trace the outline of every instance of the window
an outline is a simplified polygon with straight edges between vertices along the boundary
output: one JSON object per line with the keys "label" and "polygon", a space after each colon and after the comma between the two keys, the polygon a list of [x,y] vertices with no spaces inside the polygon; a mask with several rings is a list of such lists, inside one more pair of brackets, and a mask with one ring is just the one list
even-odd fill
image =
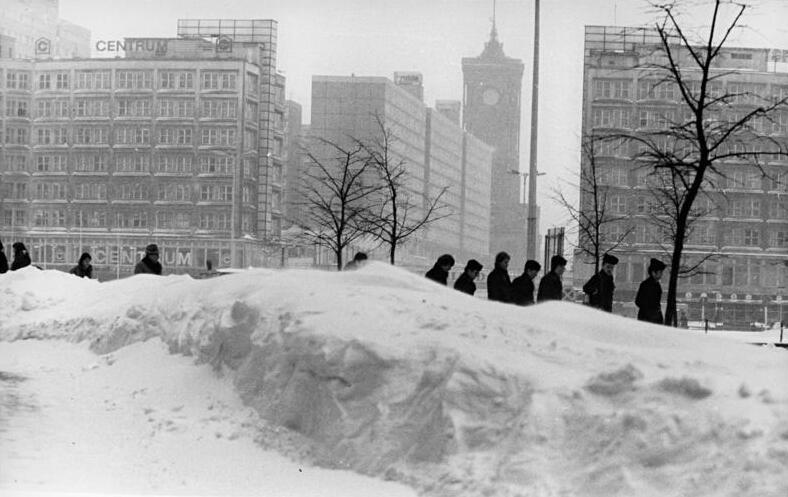
{"label": "window", "polygon": [[150,99],[118,99],[117,104],[117,117],[151,117],[152,113],[151,111],[152,103]]}
{"label": "window", "polygon": [[760,230],[754,229],[743,229],[743,239],[744,245],[752,247],[760,245]]}
{"label": "window", "polygon": [[30,77],[29,73],[25,72],[13,71],[7,71],[6,76],[6,89],[19,89],[26,90],[30,89]]}
{"label": "window", "polygon": [[159,131],[158,143],[162,145],[192,145],[192,128],[180,127],[161,127]]}
{"label": "window", "polygon": [[29,145],[29,132],[27,128],[7,126],[6,130],[5,143],[8,144],[25,145]]}
{"label": "window", "polygon": [[38,83],[38,89],[40,90],[47,89],[51,89],[51,76],[48,72],[43,74],[39,74]]}
{"label": "window", "polygon": [[65,211],[58,209],[37,209],[33,211],[34,226],[39,227],[61,227],[65,226]]}
{"label": "window", "polygon": [[232,200],[232,186],[228,185],[201,185],[200,192],[200,201],[209,201],[228,202]]}
{"label": "window", "polygon": [[116,75],[117,79],[117,87],[120,89],[152,89],[152,71],[134,70],[126,70],[124,71],[117,71]]}
{"label": "window", "polygon": [[233,174],[234,164],[235,160],[233,156],[220,156],[212,155],[206,156],[204,155],[200,157],[200,174],[210,174],[229,175]]}
{"label": "window", "polygon": [[594,83],[594,98],[617,99],[630,99],[631,80],[615,79],[597,79]]}
{"label": "window", "polygon": [[658,100],[675,101],[677,94],[677,89],[675,83],[665,81],[651,80],[640,80],[638,83],[638,100]]}
{"label": "window", "polygon": [[25,209],[5,208],[4,211],[3,220],[5,225],[10,226],[27,226],[27,212]]}
{"label": "window", "polygon": [[74,168],[75,172],[79,172],[102,173],[107,171],[107,158],[105,155],[95,154],[80,154],[75,156]]}
{"label": "window", "polygon": [[109,117],[109,100],[101,99],[83,99],[75,99],[75,117]]}
{"label": "window", "polygon": [[145,229],[148,225],[147,212],[136,212],[132,213],[126,212],[122,212],[116,215],[116,228],[135,229]]}
{"label": "window", "polygon": [[189,185],[181,184],[169,184],[165,185],[160,185],[158,192],[158,201],[166,201],[187,202],[191,200],[191,189]]}
{"label": "window", "polygon": [[192,174],[192,156],[188,155],[172,155],[166,154],[164,155],[159,155],[157,159],[157,173],[172,174],[188,174],[188,175]]}
{"label": "window", "polygon": [[199,223],[200,229],[207,230],[226,230],[230,228],[230,216],[226,213],[201,213]]}
{"label": "window", "polygon": [[110,71],[76,71],[76,89],[111,89],[110,78]]}
{"label": "window", "polygon": [[22,200],[28,200],[28,184],[21,182],[11,182],[4,184],[5,188],[2,189],[3,193],[7,195],[9,199]]}
{"label": "window", "polygon": [[8,99],[6,102],[6,117],[29,117],[29,113],[28,102],[24,100]]}
{"label": "window", "polygon": [[648,198],[643,196],[639,196],[636,198],[635,213],[642,215],[649,213],[651,207],[650,202]]}
{"label": "window", "polygon": [[665,109],[641,109],[639,112],[639,119],[638,124],[640,128],[658,129],[665,130],[670,128],[675,119],[675,113],[673,110]]}
{"label": "window", "polygon": [[594,127],[616,128],[629,128],[630,124],[630,113],[628,109],[618,108],[601,108],[597,107],[592,110],[592,119]]}
{"label": "window", "polygon": [[74,134],[74,144],[85,145],[108,144],[108,128],[100,127],[76,127]]}
{"label": "window", "polygon": [[609,203],[612,213],[619,214],[624,214],[626,211],[626,198],[622,196],[618,195],[610,196]]}
{"label": "window", "polygon": [[774,219],[783,220],[788,219],[788,198],[778,198],[773,200],[770,205],[770,209],[769,218]]}
{"label": "window", "polygon": [[79,183],[74,185],[74,199],[77,200],[90,201],[88,200],[97,201],[103,201],[107,200],[107,185],[102,183]]}
{"label": "window", "polygon": [[67,172],[67,156],[63,155],[41,155],[36,158],[36,172]]}
{"label": "window", "polygon": [[55,74],[55,89],[69,89],[69,74],[64,72],[60,72]]}
{"label": "window", "polygon": [[116,144],[139,145],[146,145],[150,144],[150,128],[134,127],[121,127],[116,129],[116,133],[115,140]]}
{"label": "window", "polygon": [[228,99],[203,99],[201,109],[201,117],[205,118],[228,119],[235,119],[237,114],[237,101],[233,99]]}
{"label": "window", "polygon": [[202,74],[202,89],[225,90],[234,90],[236,87],[236,73],[228,71],[204,71]]}
{"label": "window", "polygon": [[70,117],[69,110],[69,101],[65,99],[42,99],[37,101],[37,117],[42,118],[66,118]]}
{"label": "window", "polygon": [[5,158],[6,171],[20,172],[24,172],[28,170],[27,157],[23,155],[8,154]]}
{"label": "window", "polygon": [[122,200],[129,200],[136,201],[147,200],[148,195],[147,194],[148,191],[147,184],[141,183],[126,183],[121,185],[119,198]]}
{"label": "window", "polygon": [[66,184],[56,183],[36,183],[35,185],[34,200],[66,200]]}
{"label": "window", "polygon": [[170,212],[158,212],[156,216],[156,227],[160,229],[190,229],[190,216],[188,213]]}
{"label": "window", "polygon": [[115,173],[148,173],[150,169],[150,156],[146,154],[121,154],[116,156]]}
{"label": "window", "polygon": [[202,128],[201,145],[212,145],[235,146],[235,128]]}
{"label": "window", "polygon": [[37,128],[37,145],[63,145],[67,144],[66,128],[60,127],[55,128]]}
{"label": "window", "polygon": [[192,72],[180,71],[161,71],[159,74],[159,87],[162,89],[169,89],[173,90],[177,89],[182,90],[194,88],[194,76]]}
{"label": "window", "polygon": [[190,118],[194,117],[194,101],[190,99],[185,99],[163,99],[159,101],[159,115],[162,117],[186,117]]}

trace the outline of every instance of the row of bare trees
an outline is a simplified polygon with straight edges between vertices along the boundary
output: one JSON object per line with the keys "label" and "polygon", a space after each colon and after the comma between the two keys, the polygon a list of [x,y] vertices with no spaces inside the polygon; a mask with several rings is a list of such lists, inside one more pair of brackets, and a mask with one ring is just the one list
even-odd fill
{"label": "row of bare trees", "polygon": [[432,197],[427,190],[419,191],[405,159],[397,151],[398,139],[393,129],[378,115],[374,115],[376,134],[363,138],[349,136],[339,142],[316,137],[304,149],[307,165],[301,188],[303,200],[301,207],[305,213],[303,235],[307,241],[329,249],[335,254],[337,270],[343,268],[343,253],[346,249],[362,242],[387,247],[390,264],[395,264],[397,249],[409,241],[426,226],[448,215],[441,200],[448,187],[444,187]]}
{"label": "row of bare trees", "polygon": [[[764,164],[767,157],[788,156],[787,140],[763,132],[763,127],[785,119],[788,97],[760,95],[748,91],[724,90],[722,82],[738,71],[720,69],[725,48],[749,6],[724,0],[714,0],[707,28],[702,38],[695,38],[680,24],[677,3],[653,4],[662,14],[661,21],[654,26],[660,42],[648,59],[652,61],[639,67],[643,75],[657,81],[655,85],[670,85],[677,89],[681,110],[672,117],[662,115],[665,125],[654,131],[613,132],[585,135],[582,145],[584,163],[578,185],[582,203],[579,207],[559,191],[557,200],[566,207],[577,229],[580,250],[593,260],[597,272],[602,254],[623,245],[634,229],[625,216],[611,211],[609,200],[610,189],[601,179],[598,147],[603,144],[628,148],[632,165],[648,170],[651,199],[649,211],[650,221],[663,238],[655,241],[662,247],[670,261],[665,323],[677,325],[676,299],[679,278],[691,276],[701,270],[703,262],[717,254],[711,253],[690,260],[684,257],[685,245],[697,222],[709,214],[709,202],[698,202],[699,198],[710,198],[722,190],[718,182],[730,178],[729,159],[746,164],[771,181],[776,181]],[[610,230],[613,225],[624,226],[624,229]],[[750,105],[741,106],[743,99]]]}

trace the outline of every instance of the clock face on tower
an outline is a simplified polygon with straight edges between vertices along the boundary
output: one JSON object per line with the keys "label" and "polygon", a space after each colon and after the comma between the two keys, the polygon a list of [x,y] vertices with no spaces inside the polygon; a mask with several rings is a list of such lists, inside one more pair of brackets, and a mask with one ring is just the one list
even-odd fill
{"label": "clock face on tower", "polygon": [[483,91],[482,98],[483,103],[489,106],[492,106],[497,104],[500,98],[500,94],[496,89],[492,88],[488,88]]}

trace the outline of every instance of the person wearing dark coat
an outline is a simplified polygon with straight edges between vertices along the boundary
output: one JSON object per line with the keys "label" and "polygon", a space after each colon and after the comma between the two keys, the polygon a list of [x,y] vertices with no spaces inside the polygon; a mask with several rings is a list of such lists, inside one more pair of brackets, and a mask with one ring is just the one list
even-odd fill
{"label": "person wearing dark coat", "polygon": [[159,258],[159,252],[157,244],[151,244],[146,247],[144,258],[139,261],[135,267],[134,274],[149,274],[162,275],[162,265],[158,262]]}
{"label": "person wearing dark coat", "polygon": [[512,281],[512,300],[514,304],[522,306],[531,305],[535,303],[534,298],[534,294],[535,286],[533,280],[540,270],[541,266],[536,260],[528,260],[525,265],[523,274]]}
{"label": "person wearing dark coat", "polygon": [[1,241],[0,242],[0,274],[5,273],[9,270],[9,268],[7,258],[5,254],[3,245]]}
{"label": "person wearing dark coat", "polygon": [[454,257],[448,254],[444,254],[439,257],[434,265],[425,275],[427,278],[443,285],[448,285],[448,280],[449,272],[455,263]]}
{"label": "person wearing dark coat", "polygon": [[506,303],[512,302],[512,295],[511,280],[508,271],[508,265],[510,261],[510,256],[505,252],[500,252],[496,255],[494,268],[487,277],[487,284],[488,300]]}
{"label": "person wearing dark coat", "polygon": [[661,296],[662,290],[659,282],[666,266],[662,261],[652,258],[649,265],[648,270],[649,277],[640,284],[636,297],[635,303],[639,309],[637,319],[641,321],[651,322],[657,324],[664,324],[664,320],[661,308]]}
{"label": "person wearing dark coat", "polygon": [[561,278],[567,263],[566,259],[559,255],[554,255],[551,259],[551,269],[540,281],[537,294],[537,302],[541,302],[551,300],[562,300],[563,296],[563,290]]}
{"label": "person wearing dark coat", "polygon": [[592,307],[598,308],[608,312],[612,312],[613,298],[615,287],[613,272],[615,266],[618,262],[618,258],[606,252],[603,257],[602,266],[601,270],[590,278],[583,287],[584,293],[588,295],[588,304]]}
{"label": "person wearing dark coat", "polygon": [[455,289],[473,296],[476,290],[476,285],[474,281],[478,276],[483,267],[482,264],[474,259],[470,259],[467,263],[463,272],[457,279],[454,285]]}
{"label": "person wearing dark coat", "polygon": [[70,270],[70,274],[73,274],[79,277],[84,278],[92,279],[92,269],[93,269],[91,264],[92,258],[89,253],[85,252],[80,257],[77,265]]}
{"label": "person wearing dark coat", "polygon": [[11,270],[14,271],[30,265],[31,265],[31,260],[27,250],[25,246],[22,242],[15,242],[12,247],[13,248],[14,256],[11,266]]}
{"label": "person wearing dark coat", "polygon": [[346,264],[343,270],[347,271],[359,269],[367,261],[368,257],[366,253],[362,252],[357,252],[352,260]]}

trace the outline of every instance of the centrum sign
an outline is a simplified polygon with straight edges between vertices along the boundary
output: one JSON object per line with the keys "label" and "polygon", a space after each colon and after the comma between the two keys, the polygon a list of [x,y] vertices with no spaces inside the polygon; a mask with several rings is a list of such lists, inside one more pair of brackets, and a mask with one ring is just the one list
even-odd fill
{"label": "centrum sign", "polygon": [[97,52],[117,52],[121,51],[128,52],[148,52],[157,55],[162,55],[167,53],[168,45],[168,39],[164,38],[127,38],[123,40],[98,40],[95,45]]}

